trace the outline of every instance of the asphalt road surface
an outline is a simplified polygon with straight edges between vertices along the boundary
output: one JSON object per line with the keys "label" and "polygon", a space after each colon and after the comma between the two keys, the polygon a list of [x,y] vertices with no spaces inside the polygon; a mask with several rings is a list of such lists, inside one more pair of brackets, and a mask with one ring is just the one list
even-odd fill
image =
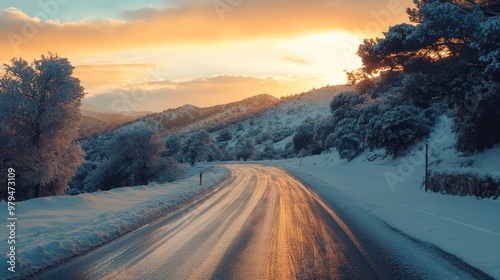
{"label": "asphalt road surface", "polygon": [[335,279],[422,278],[418,271],[399,264],[384,252],[374,252],[364,248],[350,228],[314,193],[297,180],[281,169],[256,165],[229,165],[233,175],[210,194],[159,220],[95,250],[41,274],[37,279],[326,279]]}

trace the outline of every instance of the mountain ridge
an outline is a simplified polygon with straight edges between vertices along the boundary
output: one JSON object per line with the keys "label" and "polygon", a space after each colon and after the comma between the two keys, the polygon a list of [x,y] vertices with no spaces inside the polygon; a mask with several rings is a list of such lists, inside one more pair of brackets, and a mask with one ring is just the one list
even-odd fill
{"label": "mountain ridge", "polygon": [[162,134],[174,133],[178,133],[182,134],[211,125],[222,122],[227,122],[265,110],[279,101],[279,99],[268,94],[260,94],[235,102],[207,107],[198,107],[190,104],[186,104],[177,108],[170,108],[161,112],[146,115],[126,124],[119,128],[135,127],[139,125],[144,125]]}

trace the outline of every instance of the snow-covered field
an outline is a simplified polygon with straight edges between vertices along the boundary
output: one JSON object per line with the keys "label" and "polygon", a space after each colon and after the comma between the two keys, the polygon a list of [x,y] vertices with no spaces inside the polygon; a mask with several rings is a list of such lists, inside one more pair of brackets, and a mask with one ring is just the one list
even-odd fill
{"label": "snow-covered field", "polygon": [[[3,261],[0,279],[30,274],[110,241],[153,221],[212,190],[218,184],[229,176],[229,171],[221,167],[216,167],[203,174],[203,186],[199,185],[199,172],[208,167],[199,165],[186,170],[191,177],[174,183],[158,184],[114,189],[109,191],[73,196],[67,196],[40,198],[17,203],[16,212],[18,220],[16,230],[16,273],[7,271],[7,263]],[[5,203],[1,203],[0,220],[6,221],[7,208]],[[3,237],[8,236],[7,227],[3,226],[0,233]],[[2,242],[2,252],[7,252],[7,242]]]}
{"label": "snow-covered field", "polygon": [[[328,202],[339,207],[353,217],[369,231],[376,232],[375,225],[371,219],[373,215],[400,232],[424,242],[432,244],[500,280],[500,199],[478,199],[474,197],[454,196],[431,192],[425,192],[423,186],[424,177],[423,142],[415,146],[408,156],[398,159],[383,159],[383,152],[367,152],[349,162],[340,159],[335,152],[306,158],[267,162],[266,164],[282,166],[314,189]],[[480,154],[470,157],[459,156],[451,147],[454,139],[450,131],[449,122],[446,118],[442,118],[438,126],[429,139],[431,169],[460,170],[463,163],[472,164],[467,170],[475,170],[496,174],[500,169],[500,146]],[[371,162],[367,158],[372,158],[381,156]]]}

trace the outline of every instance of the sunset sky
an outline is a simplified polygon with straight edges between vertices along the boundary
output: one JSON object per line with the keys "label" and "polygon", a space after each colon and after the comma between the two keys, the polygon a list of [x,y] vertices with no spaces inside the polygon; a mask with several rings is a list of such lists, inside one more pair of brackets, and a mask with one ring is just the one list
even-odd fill
{"label": "sunset sky", "polygon": [[152,0],[134,1],[94,0],[86,1],[64,0],[19,0],[0,2],[0,63],[8,63],[12,57],[21,57],[30,61],[50,51],[68,58],[76,68],[74,75],[80,79],[88,95],[84,102],[104,110],[159,111],[189,103],[203,107],[235,101],[261,93],[268,93],[277,97],[303,92],[315,87],[345,83],[345,69],[351,70],[360,66],[360,59],[354,54],[364,38],[379,36],[390,26],[407,20],[406,7],[413,7],[412,0],[354,0],[348,1],[332,0]]}

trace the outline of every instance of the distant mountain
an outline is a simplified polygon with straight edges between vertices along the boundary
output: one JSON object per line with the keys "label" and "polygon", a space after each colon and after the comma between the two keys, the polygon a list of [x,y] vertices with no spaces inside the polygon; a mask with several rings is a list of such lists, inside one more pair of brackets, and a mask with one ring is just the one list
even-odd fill
{"label": "distant mountain", "polygon": [[82,122],[79,128],[79,138],[82,139],[90,137],[94,135],[113,130],[115,128],[124,124],[132,121],[149,113],[150,112],[135,112],[127,114],[121,113],[110,113],[101,111],[98,109],[94,108],[84,105],[81,110],[82,116]]}
{"label": "distant mountain", "polygon": [[122,129],[131,128],[144,125],[163,134],[175,133],[182,134],[215,124],[233,121],[237,119],[240,119],[265,110],[276,104],[279,100],[271,95],[265,94],[261,94],[236,102],[204,108],[197,107],[192,105],[185,105],[178,108],[167,110],[159,113],[149,114],[125,125],[119,128]]}

